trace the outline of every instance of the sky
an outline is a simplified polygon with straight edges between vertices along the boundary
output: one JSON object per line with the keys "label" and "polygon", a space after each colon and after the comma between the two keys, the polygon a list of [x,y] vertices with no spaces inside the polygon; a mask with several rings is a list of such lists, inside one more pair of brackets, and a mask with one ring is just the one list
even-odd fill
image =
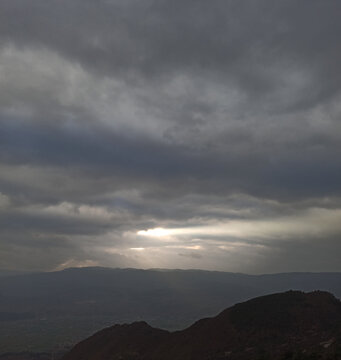
{"label": "sky", "polygon": [[233,0],[0,0],[0,269],[50,271],[73,267],[91,266],[200,269],[240,272],[253,274],[298,271],[341,271],[341,21],[341,2],[333,0]]}

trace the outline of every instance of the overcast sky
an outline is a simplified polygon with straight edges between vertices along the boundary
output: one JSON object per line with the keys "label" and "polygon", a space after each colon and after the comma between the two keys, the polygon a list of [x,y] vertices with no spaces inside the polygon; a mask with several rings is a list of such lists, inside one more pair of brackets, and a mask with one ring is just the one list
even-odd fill
{"label": "overcast sky", "polygon": [[334,0],[233,0],[0,0],[0,268],[50,271],[72,266],[99,266],[154,268],[191,268],[253,273],[266,273],[296,271],[341,271],[341,2]]}

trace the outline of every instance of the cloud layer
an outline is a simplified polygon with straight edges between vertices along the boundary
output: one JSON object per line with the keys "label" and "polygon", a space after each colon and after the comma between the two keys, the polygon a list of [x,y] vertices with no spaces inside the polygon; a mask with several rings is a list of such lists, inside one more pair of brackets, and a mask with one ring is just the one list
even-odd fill
{"label": "cloud layer", "polygon": [[[334,1],[203,1],[101,0],[94,2],[85,0],[3,0],[0,8],[0,268],[47,270],[89,265],[214,269],[247,272],[306,271],[341,271],[337,254],[340,254],[341,182],[341,85],[340,4]],[[165,229],[166,234],[140,236],[137,232],[157,228]]]}

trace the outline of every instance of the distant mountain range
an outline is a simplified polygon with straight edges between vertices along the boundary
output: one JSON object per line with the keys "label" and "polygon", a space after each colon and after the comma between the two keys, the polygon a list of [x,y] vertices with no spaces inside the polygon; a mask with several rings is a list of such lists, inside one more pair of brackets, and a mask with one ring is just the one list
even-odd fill
{"label": "distant mountain range", "polygon": [[317,290],[329,291],[341,299],[341,273],[292,273],[268,275],[252,275],[194,270],[152,270],[96,268],[75,268],[57,272],[26,274],[0,277],[0,353],[18,351],[58,351],[69,347],[98,330],[116,323],[127,323],[140,320],[146,321],[152,326],[171,330],[184,329],[199,318],[213,316],[227,307],[258,296],[290,290],[312,291]]}
{"label": "distant mountain range", "polygon": [[341,302],[329,293],[319,291],[308,293],[296,291],[290,291],[284,293],[265,296],[253,299],[236,305],[225,310],[215,317],[203,319],[184,330],[171,333],[163,330],[153,328],[144,322],[138,322],[128,325],[116,325],[103,330],[75,346],[69,353],[64,356],[63,360],[214,360],[222,359],[241,360],[252,360],[269,359],[273,360],[294,359],[341,359]]}

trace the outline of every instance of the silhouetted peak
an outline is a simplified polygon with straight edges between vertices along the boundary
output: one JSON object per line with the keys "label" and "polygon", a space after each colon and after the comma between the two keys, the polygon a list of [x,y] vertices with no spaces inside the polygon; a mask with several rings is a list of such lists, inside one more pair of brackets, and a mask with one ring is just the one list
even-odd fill
{"label": "silhouetted peak", "polygon": [[298,291],[288,291],[288,292],[269,295],[256,298],[236,305],[225,310],[215,317],[200,320],[185,330],[172,333],[153,328],[143,321],[121,325],[116,325],[95,335],[77,346],[66,356],[64,360],[103,360],[107,359],[164,360],[172,360],[243,359],[251,360],[260,358],[260,351],[267,353],[273,360],[282,359],[286,353],[287,359],[299,358],[300,354],[310,355],[317,352],[322,360],[337,350],[336,346],[341,338],[341,303],[332,294],[322,291],[316,291],[309,293]]}

